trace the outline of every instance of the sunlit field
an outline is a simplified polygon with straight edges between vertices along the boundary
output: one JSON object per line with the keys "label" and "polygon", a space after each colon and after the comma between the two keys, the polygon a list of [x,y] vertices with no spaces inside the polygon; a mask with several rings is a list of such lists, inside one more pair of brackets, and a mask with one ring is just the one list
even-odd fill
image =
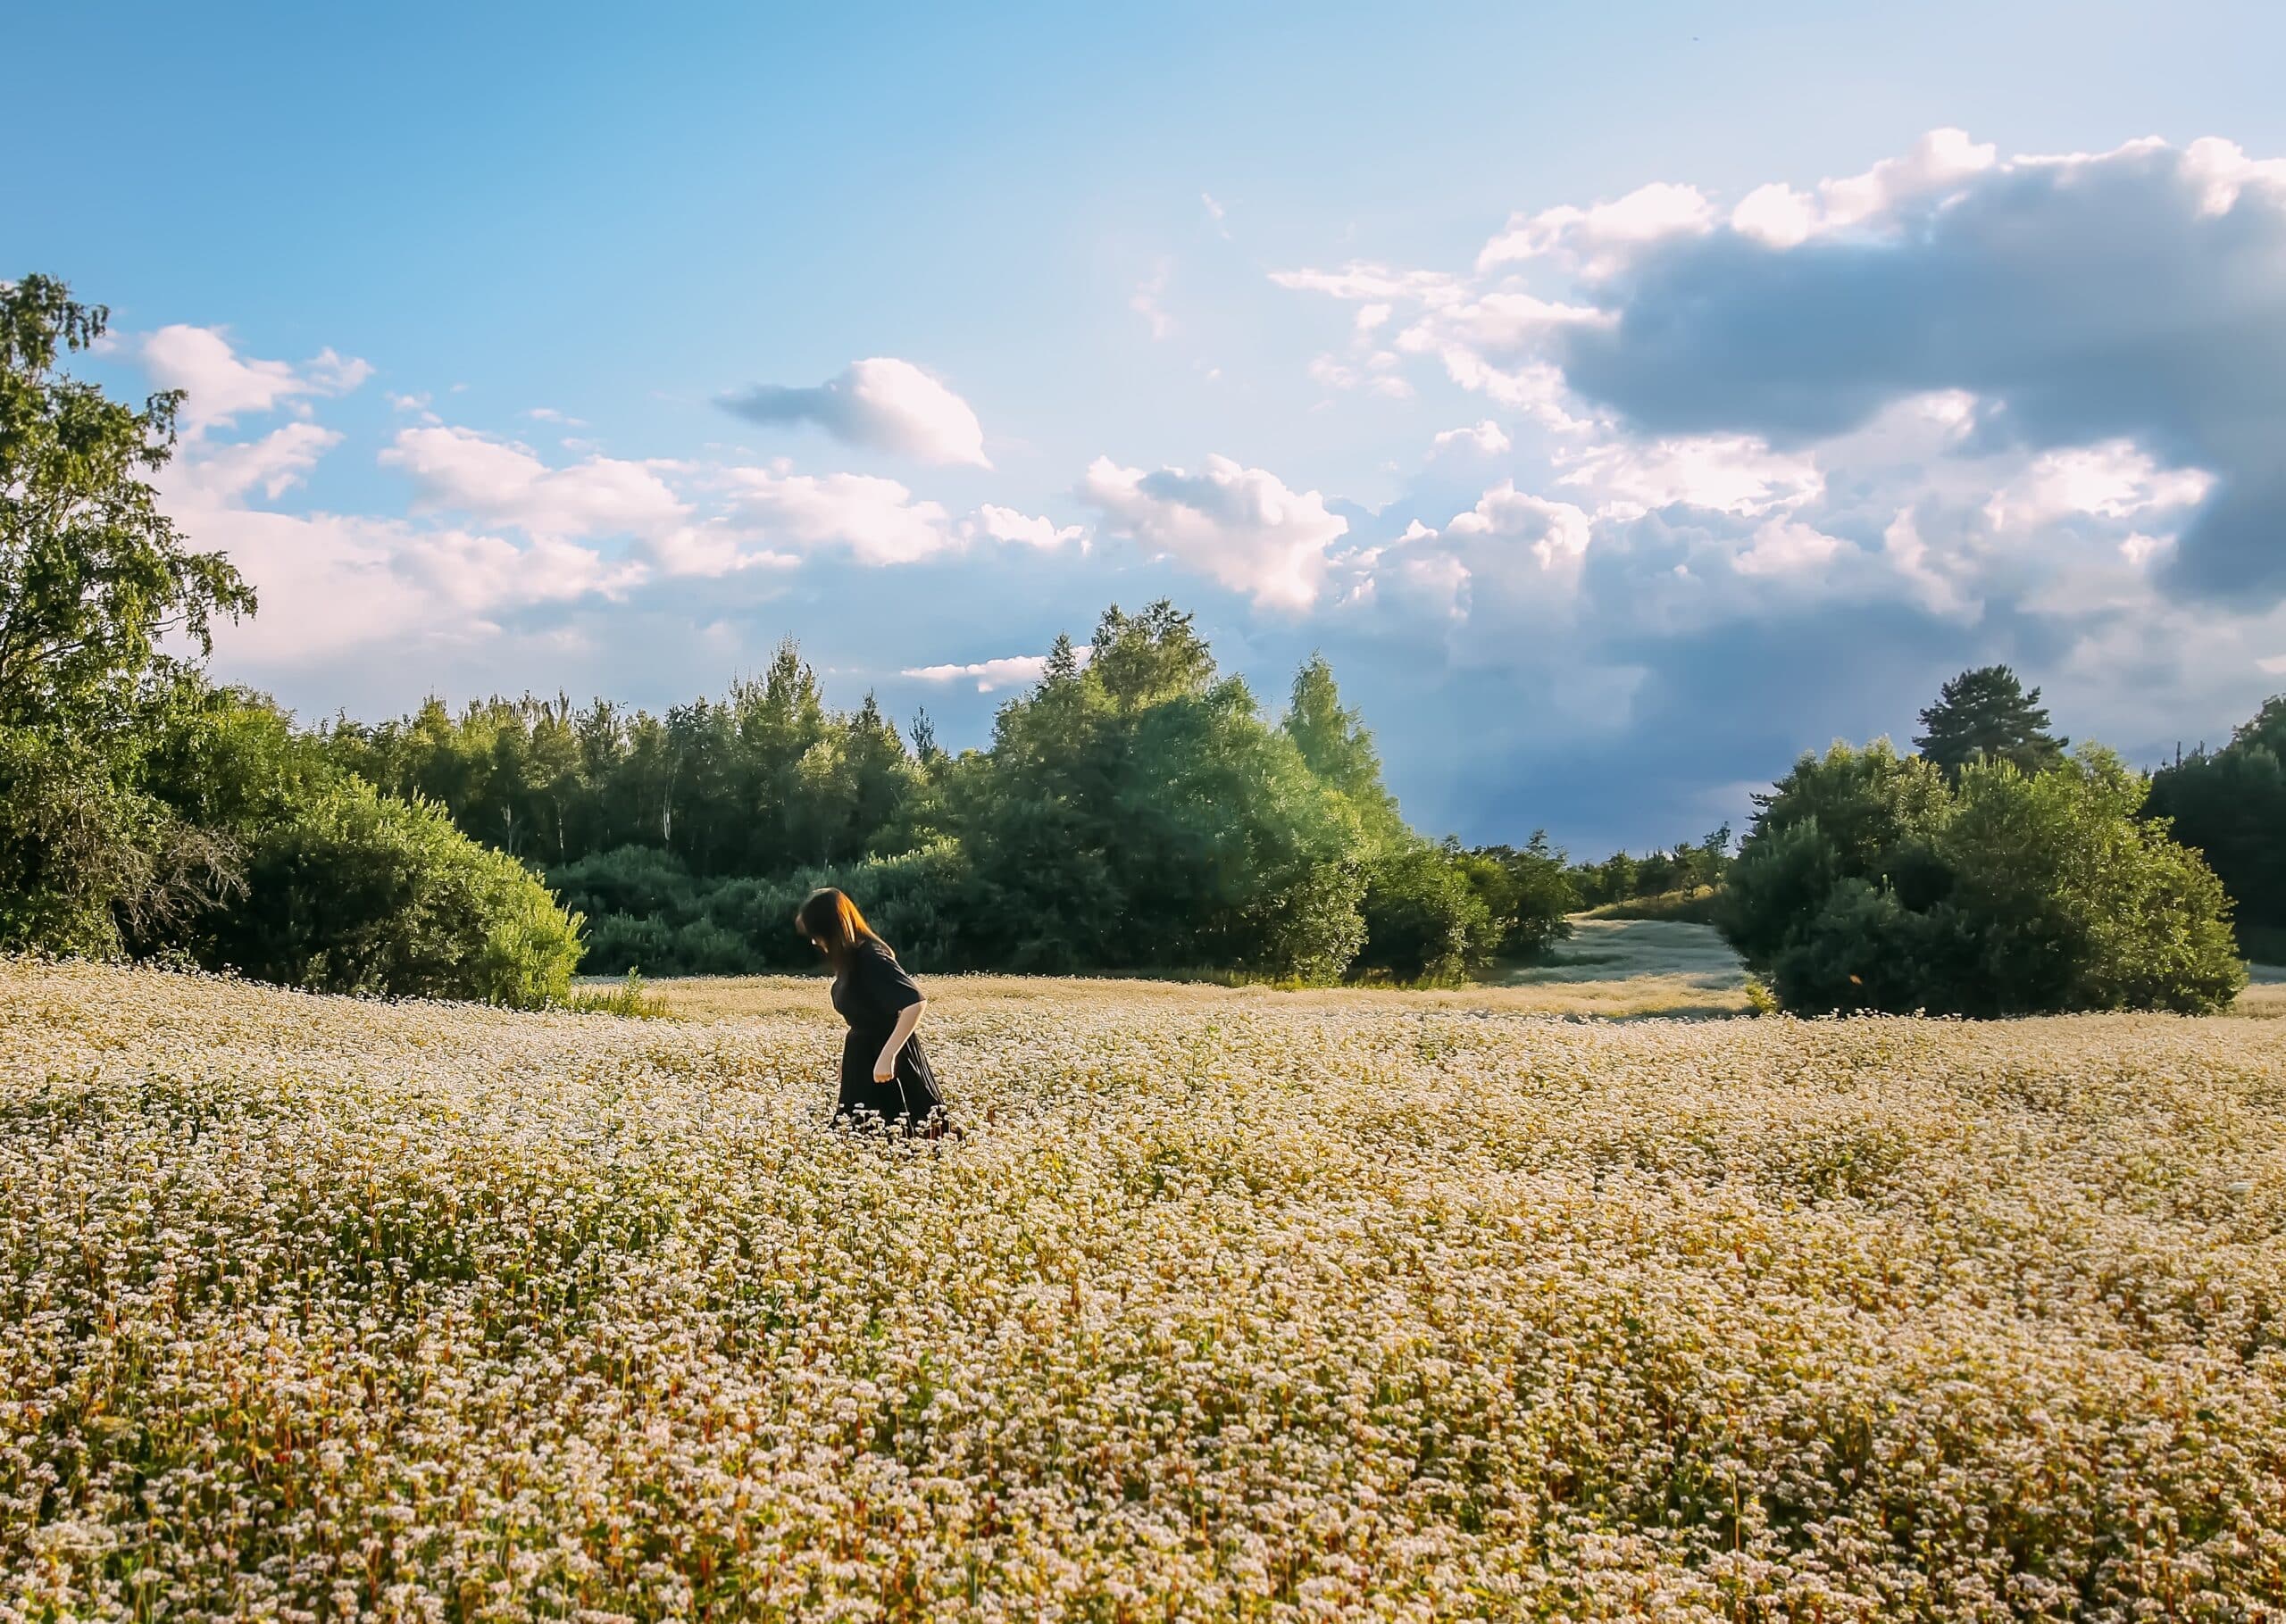
{"label": "sunlit field", "polygon": [[818,981],[670,987],[680,1021],[355,1003],[150,971],[0,963],[0,1619],[279,1617],[675,1619],[2257,1618],[2286,1607],[2286,1023],[2096,1016],[2013,1023],[1573,1019],[1528,1012],[1561,979],[1469,995],[1306,995],[1097,983],[935,980],[929,1037],[967,1137],[930,1148],[828,1131],[837,1033]]}
{"label": "sunlit field", "polygon": [[[1451,989],[1345,987],[1289,991],[1257,987],[1110,979],[975,975],[926,978],[929,994],[944,1007],[1048,1004],[1062,1008],[1103,1002],[1152,1007],[1175,1005],[1196,1010],[1283,1009],[1381,1011],[1439,1009],[1610,1017],[1733,1015],[1748,1012],[1745,972],[1737,957],[1711,927],[1658,920],[1622,920],[1576,917],[1571,939],[1558,944],[1544,963],[1504,971],[1496,984]],[[669,979],[647,984],[672,1012],[697,1019],[733,1019],[783,1013],[814,1013],[821,1008],[823,983],[814,978],[767,976]]]}

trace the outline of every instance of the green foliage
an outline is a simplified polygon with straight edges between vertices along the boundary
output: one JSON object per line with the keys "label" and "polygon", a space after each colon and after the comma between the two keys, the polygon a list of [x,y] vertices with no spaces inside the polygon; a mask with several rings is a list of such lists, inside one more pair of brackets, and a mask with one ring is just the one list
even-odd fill
{"label": "green foliage", "polygon": [[252,612],[254,595],[223,555],[189,551],[143,476],[162,467],[171,454],[179,394],[154,394],[138,412],[55,370],[63,354],[88,349],[105,332],[107,312],[74,302],[63,283],[36,274],[0,287],[0,726],[67,729],[85,737],[118,728],[147,676],[166,664],[159,647],[171,636],[210,652],[212,620]]}
{"label": "green foliage", "polygon": [[967,761],[947,780],[953,819],[972,863],[976,912],[970,947],[983,962],[1024,970],[1229,968],[1263,976],[1324,979],[1339,973],[1357,948],[1359,818],[1337,790],[1314,775],[1290,735],[1265,724],[1243,682],[1220,679],[1185,617],[1163,602],[1135,617],[1106,612],[1085,669],[1060,653],[1038,688],[1002,708],[991,752]]}
{"label": "green foliage", "polygon": [[621,982],[608,987],[576,987],[562,999],[559,1007],[572,1013],[606,1015],[631,1019],[673,1019],[666,1002],[647,990],[641,975],[630,969]]}
{"label": "green foliage", "polygon": [[[1679,893],[1687,895],[1721,886],[1731,864],[1731,829],[1727,822],[1695,843],[1679,843],[1669,850],[1650,852],[1639,858],[1621,850],[1600,862],[1573,865],[1566,872],[1580,907],[1600,909],[1641,898],[1664,898]],[[1673,917],[1670,912],[1614,913],[1612,917]]]}
{"label": "green foliage", "polygon": [[1535,830],[1524,846],[1487,845],[1457,855],[1456,862],[1484,904],[1499,934],[1493,952],[1499,957],[1521,960],[1536,959],[1573,932],[1566,917],[1580,907],[1580,897],[1564,854],[1551,845],[1545,830]]}
{"label": "green foliage", "polygon": [[539,1007],[563,998],[580,954],[580,917],[567,913],[521,863],[465,838],[439,805],[386,797],[353,777],[311,790],[283,820],[258,829],[247,845],[246,900],[207,917],[199,944],[201,959],[263,979],[331,992],[482,1000],[521,1007]]}
{"label": "green foliage", "polygon": [[2145,812],[2171,820],[2174,837],[2201,853],[2236,903],[2240,936],[2250,956],[2286,925],[2286,695],[2271,697],[2219,752],[2203,751],[2154,775]]}
{"label": "green foliage", "polygon": [[2212,871],[2157,821],[2138,819],[2144,787],[2108,754],[2090,747],[2053,769],[2027,776],[2007,762],[1970,762],[1952,785],[1932,762],[1899,756],[1882,740],[1861,752],[1838,744],[1823,757],[1805,756],[1769,797],[1730,875],[1719,916],[1725,934],[1784,1008],[1803,1012],[1865,1010],[1992,1016],[2090,1009],[2212,1010],[2228,1003],[2246,980],[2230,940],[2228,902]]}
{"label": "green foliage", "polygon": [[206,651],[213,619],[250,612],[254,596],[224,558],[188,549],[145,479],[171,455],[176,395],[156,395],[137,412],[56,370],[65,354],[89,348],[104,332],[106,312],[74,302],[62,282],[35,275],[0,287],[0,945],[102,956],[161,948],[185,918],[229,897],[238,885],[231,843],[172,811],[141,783],[144,758],[184,693],[200,688],[187,667],[160,652],[169,637]]}
{"label": "green foliage", "polygon": [[1295,743],[1310,771],[1322,782],[1339,795],[1355,812],[1370,841],[1394,842],[1406,834],[1394,796],[1387,791],[1372,736],[1356,710],[1343,708],[1330,664],[1314,653],[1297,674],[1281,728]]}
{"label": "green foliage", "polygon": [[0,951],[33,950],[107,958],[145,944],[207,896],[226,896],[238,881],[229,849],[184,828],[163,804],[122,780],[113,762],[85,741],[54,730],[0,727]]}
{"label": "green foliage", "polygon": [[1472,882],[1464,854],[1416,839],[1385,850],[1367,867],[1363,907],[1366,940],[1352,969],[1362,976],[1410,982],[1448,982],[1460,979],[1488,963],[1501,940],[1502,926]]}
{"label": "green foliage", "polygon": [[970,960],[960,929],[974,908],[965,862],[958,843],[942,839],[914,851],[828,869],[802,869],[777,877],[694,878],[672,855],[652,848],[625,847],[550,873],[565,905],[595,918],[586,962],[606,974],[637,968],[652,976],[801,970],[817,967],[816,951],[790,927],[794,911],[819,886],[835,885],[864,898],[870,920],[903,953],[933,967],[957,968]]}
{"label": "green foliage", "polygon": [[2007,665],[1995,665],[1965,671],[1943,685],[1938,703],[1918,713],[1924,733],[1914,740],[1922,755],[1955,779],[1973,762],[2005,761],[2030,774],[2060,764],[2068,740],[2050,736],[2048,712],[2040,706],[2040,690],[2035,687],[2027,693]]}

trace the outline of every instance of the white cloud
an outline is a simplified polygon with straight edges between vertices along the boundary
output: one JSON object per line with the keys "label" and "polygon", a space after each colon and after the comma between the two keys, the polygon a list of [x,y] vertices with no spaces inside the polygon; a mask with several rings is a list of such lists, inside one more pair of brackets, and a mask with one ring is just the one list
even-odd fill
{"label": "white cloud", "polygon": [[2164,469],[2131,440],[2116,439],[2087,446],[2059,449],[2042,454],[2007,487],[1994,493],[1985,510],[1996,529],[2023,530],[2075,513],[2122,519],[2150,510],[2191,506],[2204,500],[2214,484],[2211,475],[2198,469]]}
{"label": "white cloud", "polygon": [[[899,673],[906,678],[937,683],[973,680],[977,693],[1037,684],[1045,673],[1048,656],[1043,654],[1001,657],[971,663],[947,663],[905,669]],[[1076,662],[1083,667],[1092,656],[1093,647],[1082,644],[1073,648]]]}
{"label": "white cloud", "polygon": [[1966,590],[1948,561],[1940,559],[1921,536],[1914,512],[1908,508],[1900,510],[1883,533],[1883,555],[1918,601],[1935,615],[1973,618],[1982,611],[1982,602]]}
{"label": "white cloud", "polygon": [[1742,514],[1757,514],[1776,507],[1798,505],[1821,494],[1824,481],[1813,457],[1775,452],[1760,437],[1746,436],[1701,436],[1648,441],[1614,440],[1571,455],[1557,484],[1595,491],[1616,516],[1633,516],[1679,503]]}
{"label": "white cloud", "polygon": [[810,422],[849,444],[907,456],[930,464],[991,467],[983,451],[981,426],[971,405],[945,384],[911,362],[887,356],[856,361],[837,377],[812,388],[764,384],[722,398],[721,404],[738,415],[765,424]]}
{"label": "white cloud", "polygon": [[916,500],[905,486],[890,479],[842,472],[812,477],[756,467],[725,471],[734,521],[770,541],[805,549],[842,545],[862,564],[884,565],[914,562],[959,545],[946,509],[934,501]]}
{"label": "white cloud", "polygon": [[1733,558],[1733,568],[1740,574],[1754,576],[1788,576],[1815,572],[1833,561],[1848,545],[1840,539],[1798,521],[1773,518],[1756,529],[1751,545]]}
{"label": "white cloud", "polygon": [[1369,354],[1362,366],[1344,362],[1327,354],[1314,358],[1307,370],[1309,377],[1324,387],[1347,391],[1362,387],[1393,399],[1410,399],[1414,392],[1412,385],[1395,371],[1400,359],[1392,352],[1381,351]]}
{"label": "white cloud", "polygon": [[655,536],[688,521],[689,509],[649,464],[596,456],[563,469],[550,468],[525,446],[492,439],[465,428],[434,426],[402,429],[380,457],[383,464],[404,469],[418,487],[417,506],[463,512],[486,521],[516,526],[531,534],[562,537],[619,534]]}
{"label": "white cloud", "polygon": [[1355,262],[1338,271],[1302,269],[1269,271],[1269,278],[1275,285],[1292,290],[1315,292],[1343,301],[1422,303],[1431,306],[1457,302],[1465,296],[1466,283],[1450,274],[1430,271],[1403,271],[1369,262]]}
{"label": "white cloud", "polygon": [[1472,427],[1454,429],[1437,432],[1433,441],[1439,449],[1449,447],[1464,448],[1484,455],[1504,454],[1512,449],[1512,442],[1504,429],[1494,420],[1485,419]]}
{"label": "white cloud", "polygon": [[1456,515],[1443,528],[1448,535],[1481,536],[1528,541],[1531,554],[1543,570],[1551,570],[1579,560],[1588,549],[1593,529],[1589,515],[1574,504],[1552,501],[1516,490],[1513,479],[1485,492],[1473,509]]}
{"label": "white cloud", "polygon": [[1099,456],[1089,468],[1080,487],[1080,496],[1103,511],[1117,528],[1150,549],[1235,591],[1248,594],[1259,608],[1305,611],[1316,601],[1324,579],[1328,547],[1347,531],[1347,520],[1330,512],[1317,490],[1296,493],[1266,471],[1247,468],[1229,458],[1214,454],[1199,474],[1172,467],[1147,473]]}
{"label": "white cloud", "polygon": [[1693,186],[1652,182],[1613,201],[1583,208],[1564,204],[1530,215],[1513,215],[1506,229],[1486,244],[1477,259],[1479,271],[1560,253],[1589,279],[1600,278],[1623,262],[1627,254],[1648,243],[1677,234],[1701,234],[1711,228],[1714,216],[1711,203]]}
{"label": "white cloud", "polygon": [[313,422],[298,421],[288,424],[254,441],[226,444],[196,443],[188,447],[173,470],[176,484],[215,503],[241,497],[258,488],[264,496],[273,500],[302,480],[324,453],[341,442],[341,435]]}
{"label": "white cloud", "polygon": [[1171,264],[1163,259],[1151,276],[1140,284],[1130,300],[1130,307],[1144,318],[1155,341],[1163,341],[1171,337],[1177,325],[1160,303],[1171,280]]}
{"label": "white cloud", "polygon": [[330,347],[299,368],[287,362],[240,357],[221,329],[173,323],[146,336],[140,342],[140,358],[146,371],[162,388],[184,390],[183,422],[193,436],[228,423],[245,413],[266,413],[307,396],[340,395],[355,389],[373,371],[363,360],[344,359]]}
{"label": "white cloud", "polygon": [[797,568],[802,561],[799,554],[749,545],[736,528],[717,519],[705,523],[677,528],[647,539],[647,550],[662,572],[669,577],[715,579],[754,569],[780,570]]}
{"label": "white cloud", "polygon": [[2217,137],[2206,137],[2192,141],[2184,151],[2184,167],[2188,176],[2200,187],[2202,213],[2212,216],[2227,213],[2236,206],[2240,192],[2249,185],[2286,190],[2286,159],[2252,160],[2234,143]]}
{"label": "white cloud", "polygon": [[550,537],[537,537],[522,546],[496,536],[449,529],[405,534],[394,548],[398,569],[426,585],[438,600],[472,613],[488,613],[505,604],[565,603],[594,594],[615,600],[649,577],[647,569],[637,561],[608,560],[594,550]]}
{"label": "white cloud", "polygon": [[400,659],[407,651],[467,645],[496,636],[504,612],[598,595],[618,597],[647,578],[647,567],[558,539],[540,537],[525,545],[456,527],[428,528],[391,517],[273,512],[245,505],[245,498],[263,481],[247,471],[308,454],[314,441],[282,439],[298,424],[249,447],[249,455],[179,462],[161,474],[161,504],[202,545],[224,552],[259,594],[260,612],[230,632],[223,651],[237,669],[260,672],[308,668],[370,649],[386,648]]}
{"label": "white cloud", "polygon": [[1881,161],[1861,175],[1822,181],[1814,194],[1799,192],[1782,183],[1767,184],[1748,194],[1731,212],[1731,229],[1778,248],[1792,247],[1812,237],[1856,226],[1890,213],[1907,201],[1940,193],[1993,166],[1998,150],[1990,144],[1976,144],[1962,130],[1948,128],[1928,132],[1905,156]]}
{"label": "white cloud", "polygon": [[981,505],[974,518],[963,523],[964,536],[981,536],[998,541],[1026,545],[1044,551],[1053,551],[1075,541],[1085,550],[1088,532],[1086,527],[1078,525],[1058,527],[1049,518],[1031,516],[1006,507],[989,504]]}

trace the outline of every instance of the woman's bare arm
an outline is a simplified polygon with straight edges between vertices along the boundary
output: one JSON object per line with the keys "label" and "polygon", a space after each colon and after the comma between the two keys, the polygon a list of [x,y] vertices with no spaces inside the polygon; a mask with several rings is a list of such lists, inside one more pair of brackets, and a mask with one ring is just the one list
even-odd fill
{"label": "woman's bare arm", "polygon": [[888,1082],[893,1078],[897,1056],[915,1029],[926,1007],[924,999],[907,1006],[899,1012],[896,1026],[876,1062],[873,1074],[875,1082]]}

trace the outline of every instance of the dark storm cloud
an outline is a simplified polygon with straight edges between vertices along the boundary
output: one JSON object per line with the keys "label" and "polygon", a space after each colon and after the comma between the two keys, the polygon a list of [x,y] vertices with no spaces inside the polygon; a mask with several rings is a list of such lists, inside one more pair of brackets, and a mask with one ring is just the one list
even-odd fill
{"label": "dark storm cloud", "polygon": [[1986,404],[1981,434],[2037,449],[2128,437],[2169,462],[2212,471],[2218,483],[2182,539],[2167,580],[2185,595],[2286,596],[2286,179],[2232,172],[2236,150],[2205,142],[2189,150],[2144,146],[2094,159],[2009,165],[1981,175],[1945,203],[1907,203],[1881,235],[1815,237],[1794,247],[1774,247],[1728,229],[1667,242],[1640,256],[1603,290],[1615,323],[1567,328],[1556,339],[1567,383],[1651,432],[1747,431],[1798,443],[1854,429],[1900,397],[1940,388],[1973,391]]}

